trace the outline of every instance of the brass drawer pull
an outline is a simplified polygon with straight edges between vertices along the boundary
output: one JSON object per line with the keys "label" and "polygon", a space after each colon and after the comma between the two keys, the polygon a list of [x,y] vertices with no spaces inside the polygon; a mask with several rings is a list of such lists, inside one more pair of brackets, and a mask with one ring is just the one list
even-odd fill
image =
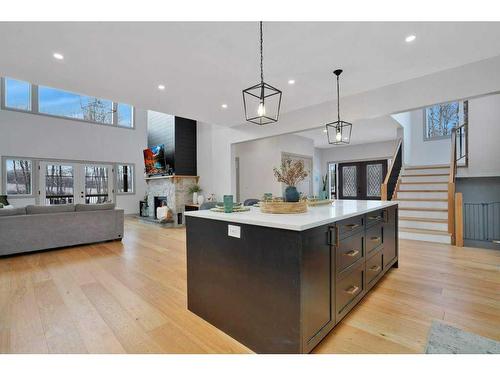
{"label": "brass drawer pull", "polygon": [[350,251],[345,253],[345,255],[351,257],[355,257],[358,253],[359,255],[359,251],[357,250],[353,250],[355,249],[351,250]]}
{"label": "brass drawer pull", "polygon": [[375,272],[377,272],[381,270],[381,266],[380,266],[376,265],[378,266],[373,266],[368,270]]}
{"label": "brass drawer pull", "polygon": [[368,216],[368,219],[373,220],[381,220],[382,218],[382,216]]}
{"label": "brass drawer pull", "polygon": [[381,239],[381,237],[379,236],[375,237],[371,237],[370,240],[376,242],[380,241]]}
{"label": "brass drawer pull", "polygon": [[352,230],[360,226],[358,225],[360,224],[347,224],[343,226],[347,227],[350,230]]}
{"label": "brass drawer pull", "polygon": [[359,287],[357,286],[351,286],[349,289],[345,290],[346,293],[352,295],[354,295],[359,289]]}

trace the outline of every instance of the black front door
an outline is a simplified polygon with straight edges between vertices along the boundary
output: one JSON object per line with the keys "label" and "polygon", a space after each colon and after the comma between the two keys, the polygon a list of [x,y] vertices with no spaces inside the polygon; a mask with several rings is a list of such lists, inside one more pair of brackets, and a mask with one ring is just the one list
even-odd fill
{"label": "black front door", "polygon": [[376,160],[372,161],[341,163],[338,166],[338,182],[339,180],[338,191],[339,199],[375,200],[381,200],[381,185],[387,172],[387,160]]}

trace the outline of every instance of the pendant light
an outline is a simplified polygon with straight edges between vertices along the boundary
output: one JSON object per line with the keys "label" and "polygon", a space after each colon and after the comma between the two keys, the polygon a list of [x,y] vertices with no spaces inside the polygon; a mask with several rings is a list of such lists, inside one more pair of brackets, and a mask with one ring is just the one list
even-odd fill
{"label": "pendant light", "polygon": [[263,37],[262,20],[260,26],[260,83],[250,87],[242,91],[244,108],[246,121],[259,125],[264,125],[277,122],[278,121],[282,95],[282,91],[264,82],[263,65]]}
{"label": "pendant light", "polygon": [[338,69],[333,72],[336,76],[337,82],[337,109],[338,117],[337,121],[326,124],[326,128],[328,139],[329,144],[336,145],[349,144],[350,142],[352,128],[352,124],[348,122],[340,120],[340,106],[339,83],[339,77],[342,72],[344,72],[340,69]]}

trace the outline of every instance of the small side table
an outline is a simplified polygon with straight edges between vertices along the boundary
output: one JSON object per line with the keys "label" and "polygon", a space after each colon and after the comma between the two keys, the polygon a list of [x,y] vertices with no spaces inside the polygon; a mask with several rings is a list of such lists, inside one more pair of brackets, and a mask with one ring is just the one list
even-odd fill
{"label": "small side table", "polygon": [[185,204],[185,211],[198,211],[200,207],[200,205],[196,204]]}

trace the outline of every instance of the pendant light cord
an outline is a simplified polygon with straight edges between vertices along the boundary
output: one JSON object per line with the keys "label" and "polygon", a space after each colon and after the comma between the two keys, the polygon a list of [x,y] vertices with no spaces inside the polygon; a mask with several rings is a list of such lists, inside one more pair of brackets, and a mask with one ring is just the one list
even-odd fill
{"label": "pendant light cord", "polygon": [[339,87],[339,75],[337,75],[337,100],[338,118],[338,123],[340,126],[340,104]]}
{"label": "pendant light cord", "polygon": [[264,22],[260,21],[260,60],[261,78],[261,83],[265,82],[264,81],[263,68],[263,23]]}

